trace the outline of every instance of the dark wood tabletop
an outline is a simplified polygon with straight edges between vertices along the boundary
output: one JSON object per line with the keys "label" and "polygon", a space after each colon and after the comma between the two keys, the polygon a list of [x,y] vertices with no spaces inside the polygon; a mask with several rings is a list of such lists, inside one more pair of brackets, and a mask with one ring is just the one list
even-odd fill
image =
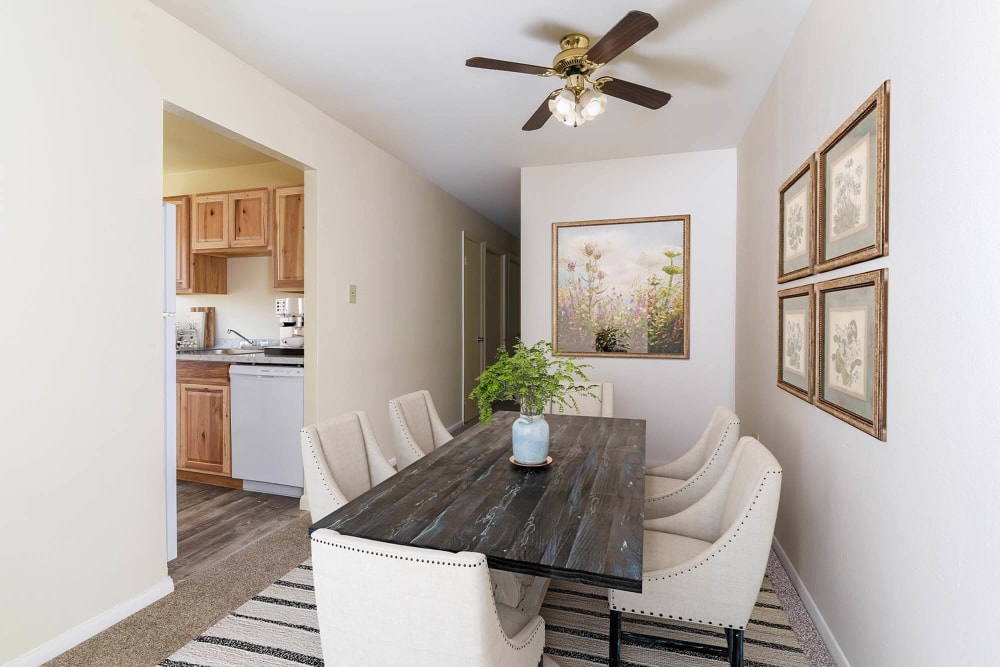
{"label": "dark wood tabletop", "polygon": [[550,455],[554,462],[546,468],[523,468],[511,464],[511,425],[519,413],[497,412],[490,427],[476,426],[314,524],[309,531],[326,527],[348,535],[388,542],[457,552],[471,551],[485,554],[491,568],[641,592],[644,488],[645,420],[547,415],[551,434]]}

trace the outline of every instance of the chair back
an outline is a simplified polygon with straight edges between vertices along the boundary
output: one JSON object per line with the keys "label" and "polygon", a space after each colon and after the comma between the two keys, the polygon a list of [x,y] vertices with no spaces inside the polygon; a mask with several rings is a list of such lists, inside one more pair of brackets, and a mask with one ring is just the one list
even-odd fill
{"label": "chair back", "polygon": [[737,527],[766,536],[763,560],[766,564],[766,555],[769,550],[779,502],[782,468],[771,452],[756,439],[746,436],[740,439],[725,478],[731,475],[728,495],[721,515],[720,536]]}
{"label": "chair back", "polygon": [[452,437],[441,421],[429,392],[424,389],[389,400],[389,413],[393,436],[398,468],[402,469],[435,449],[450,441]]}
{"label": "chair back", "polygon": [[[571,403],[568,407],[564,407],[551,400],[546,411],[551,414],[562,414],[598,417],[614,417],[614,383],[600,382],[593,388],[587,391],[569,392],[576,401],[579,412],[574,409]],[[586,395],[590,392],[593,396]]]}
{"label": "chair back", "polygon": [[320,529],[312,533],[312,563],[323,656],[327,664],[348,665],[406,665],[410,667],[500,667],[507,646],[494,603],[486,558],[481,554],[466,552],[454,553],[392,544],[341,535],[332,530]]}
{"label": "chair back", "polygon": [[304,427],[300,430],[305,481],[311,515],[314,521],[323,517],[371,488],[372,483],[366,446],[366,436],[374,438],[366,414],[362,412],[352,412],[317,424]]}

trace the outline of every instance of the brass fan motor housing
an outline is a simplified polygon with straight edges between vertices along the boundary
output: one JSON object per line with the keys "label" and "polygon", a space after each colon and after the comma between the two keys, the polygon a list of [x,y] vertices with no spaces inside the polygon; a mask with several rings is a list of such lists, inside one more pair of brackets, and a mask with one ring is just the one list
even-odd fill
{"label": "brass fan motor housing", "polygon": [[563,37],[560,41],[561,52],[554,58],[552,69],[556,75],[565,78],[570,75],[579,74],[586,75],[596,69],[599,65],[592,63],[586,56],[591,44],[588,36],[576,32]]}

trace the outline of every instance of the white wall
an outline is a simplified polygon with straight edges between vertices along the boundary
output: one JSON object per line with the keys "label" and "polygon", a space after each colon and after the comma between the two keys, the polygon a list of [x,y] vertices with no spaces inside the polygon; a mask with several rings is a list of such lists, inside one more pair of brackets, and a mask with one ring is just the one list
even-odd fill
{"label": "white wall", "polygon": [[[456,397],[449,419],[458,420],[460,232],[463,228],[512,246],[516,241],[393,158],[153,6],[139,0],[48,0],[30,3],[0,3],[0,61],[7,63],[0,92],[0,285],[5,286],[5,322],[16,321],[15,313],[32,313],[31,336],[20,327],[0,326],[0,344],[14,353],[4,362],[0,411],[3,475],[0,494],[0,664],[36,649],[24,664],[36,663],[87,633],[71,629],[163,583],[165,576],[161,307],[162,114],[164,99],[307,169],[307,287],[315,343],[307,352],[306,415],[309,420],[359,408],[369,410],[380,436],[388,440],[386,401],[393,393],[421,386]],[[107,293],[115,296],[115,319],[110,322],[96,300]],[[347,284],[359,283],[360,304],[347,307]]]}
{"label": "white wall", "polygon": [[734,302],[735,298],[736,150],[712,151],[522,169],[522,250],[522,329],[524,341],[552,340],[552,259],[551,226],[554,222],[691,214],[690,360],[623,358],[582,358],[594,368],[587,372],[592,380],[615,382],[615,416],[647,419],[647,463],[654,465],[675,458],[696,442],[716,404],[733,405],[734,396]]}
{"label": "white wall", "polygon": [[[942,3],[906,0],[815,0],[790,46],[775,79],[739,146],[739,247],[737,307],[737,408],[747,430],[757,430],[785,468],[777,537],[849,663],[857,667],[884,665],[965,665],[989,663],[989,640],[1000,620],[996,598],[999,532],[994,509],[1000,505],[997,374],[1000,358],[994,338],[1000,324],[995,285],[1000,281],[1000,228],[996,223],[1000,89],[995,85],[1000,48],[995,32],[1000,10],[995,2]],[[781,183],[884,79],[892,79],[890,138],[890,257],[822,275],[820,280],[889,266],[887,443],[880,442],[775,387],[777,191]]]}
{"label": "white wall", "polygon": [[[273,261],[271,257],[239,257],[227,259],[227,293],[223,295],[177,295],[177,312],[187,311],[192,307],[212,306],[216,308],[216,340],[236,337],[225,333],[230,327],[253,339],[279,337],[279,324],[274,315],[274,302],[276,298],[302,296],[298,294],[273,290]],[[294,185],[302,185],[304,181],[303,171],[280,162],[275,161],[241,166],[188,172],[167,173],[163,175],[163,193],[165,197],[231,190]]]}

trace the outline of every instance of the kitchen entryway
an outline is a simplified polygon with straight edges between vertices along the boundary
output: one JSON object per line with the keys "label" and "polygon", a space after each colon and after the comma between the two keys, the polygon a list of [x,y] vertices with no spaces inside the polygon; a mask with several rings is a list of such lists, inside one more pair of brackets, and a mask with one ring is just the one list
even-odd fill
{"label": "kitchen entryway", "polygon": [[200,572],[207,570],[241,549],[282,528],[305,513],[298,509],[300,501],[296,498],[178,480],[177,486],[178,528],[178,557],[168,563],[168,572],[176,584]]}

